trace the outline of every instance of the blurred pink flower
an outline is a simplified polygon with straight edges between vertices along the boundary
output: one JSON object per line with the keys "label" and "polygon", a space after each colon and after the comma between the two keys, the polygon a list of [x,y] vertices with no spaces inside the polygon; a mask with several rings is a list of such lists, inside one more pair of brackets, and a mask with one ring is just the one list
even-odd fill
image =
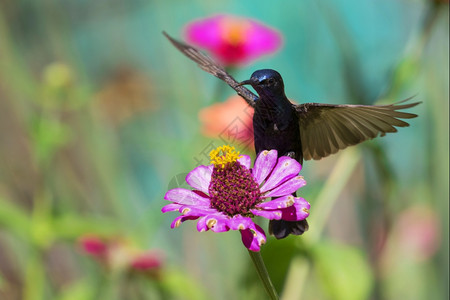
{"label": "blurred pink flower", "polygon": [[393,225],[386,243],[380,256],[382,274],[387,277],[403,265],[408,264],[416,264],[420,262],[424,262],[432,258],[438,250],[441,242],[439,216],[430,206],[423,204],[419,204],[408,208],[399,214],[396,221]]}
{"label": "blurred pink flower", "polygon": [[278,31],[254,20],[228,15],[216,15],[211,17],[194,21],[188,24],[185,29],[185,34],[187,41],[209,51],[224,65],[241,65],[249,62],[263,55],[272,53],[279,49],[282,43],[282,39],[281,35]]}
{"label": "blurred pink flower", "polygon": [[198,117],[202,124],[201,131],[206,137],[221,138],[225,143],[233,144],[242,149],[245,148],[253,148],[253,125],[252,120],[254,111],[253,108],[247,105],[240,96],[236,95],[229,98],[224,102],[220,103],[216,103],[199,111]]}
{"label": "blurred pink flower", "polygon": [[88,254],[99,257],[105,255],[108,249],[107,243],[104,240],[97,236],[93,235],[85,235],[79,238],[79,245],[81,246],[82,250]]}
{"label": "blurred pink flower", "polygon": [[162,265],[162,261],[163,261],[160,253],[156,251],[150,250],[148,251],[142,252],[136,255],[131,262],[131,267],[137,270],[145,271],[150,270],[159,269]]}
{"label": "blurred pink flower", "polygon": [[103,266],[110,270],[121,270],[142,272],[155,278],[159,278],[160,268],[161,270],[164,261],[162,253],[156,250],[144,250],[134,247],[130,242],[119,237],[107,238],[101,237],[94,234],[88,234],[79,238],[78,243],[84,252],[92,256]]}
{"label": "blurred pink flower", "polygon": [[439,218],[435,211],[426,206],[421,206],[417,205],[412,207],[401,213],[393,229],[395,234],[396,234],[399,245],[406,252],[418,260],[425,260],[431,257],[438,251],[440,242],[439,222]]}

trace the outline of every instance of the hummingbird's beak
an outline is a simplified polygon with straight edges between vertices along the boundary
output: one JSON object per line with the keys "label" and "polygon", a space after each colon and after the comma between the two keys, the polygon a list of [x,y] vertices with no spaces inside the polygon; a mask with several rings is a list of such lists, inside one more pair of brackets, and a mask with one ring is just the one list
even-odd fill
{"label": "hummingbird's beak", "polygon": [[253,83],[253,82],[250,78],[249,80],[245,80],[243,81],[238,84],[239,86],[246,85],[252,85]]}

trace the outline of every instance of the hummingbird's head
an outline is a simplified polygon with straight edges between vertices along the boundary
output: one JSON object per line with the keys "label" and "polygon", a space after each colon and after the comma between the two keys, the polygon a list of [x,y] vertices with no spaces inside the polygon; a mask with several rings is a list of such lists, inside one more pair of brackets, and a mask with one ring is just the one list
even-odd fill
{"label": "hummingbird's head", "polygon": [[249,80],[242,81],[239,85],[243,85],[248,84],[252,86],[260,96],[265,95],[274,95],[272,96],[280,95],[284,95],[284,85],[283,80],[281,76],[277,71],[270,69],[261,69],[263,70],[258,70],[254,72]]}

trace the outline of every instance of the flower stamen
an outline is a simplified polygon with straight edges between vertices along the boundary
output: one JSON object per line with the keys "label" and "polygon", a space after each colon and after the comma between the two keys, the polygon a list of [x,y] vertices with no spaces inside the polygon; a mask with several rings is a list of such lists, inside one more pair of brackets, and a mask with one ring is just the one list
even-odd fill
{"label": "flower stamen", "polygon": [[217,148],[211,151],[210,154],[211,163],[215,165],[215,167],[220,168],[225,168],[226,165],[230,164],[234,164],[241,156],[239,155],[239,151],[236,151],[235,148],[228,145],[224,145]]}

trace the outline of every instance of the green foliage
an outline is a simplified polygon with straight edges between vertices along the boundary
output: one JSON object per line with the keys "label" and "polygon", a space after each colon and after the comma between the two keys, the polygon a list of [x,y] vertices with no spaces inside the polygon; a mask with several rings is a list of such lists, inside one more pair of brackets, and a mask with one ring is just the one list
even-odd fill
{"label": "green foliage", "polygon": [[10,232],[19,237],[25,240],[29,238],[29,232],[31,225],[27,215],[23,210],[12,202],[7,200],[0,195],[0,228],[6,228]]}
{"label": "green foliage", "polygon": [[171,270],[167,270],[163,275],[163,280],[162,285],[165,290],[169,296],[169,299],[177,299],[196,300],[211,299],[205,292],[202,286],[192,278],[184,273],[174,269]]}
{"label": "green foliage", "polygon": [[63,290],[61,294],[58,298],[58,300],[88,300],[95,299],[95,287],[87,280],[83,280],[83,279],[76,282],[75,282],[68,286],[63,288]]}
{"label": "green foliage", "polygon": [[69,127],[65,124],[53,119],[49,118],[42,118],[40,117],[32,122],[31,129],[31,134],[34,144],[35,153],[37,161],[42,163],[46,162],[55,155],[56,151],[62,146],[67,143],[70,139],[71,132]]}
{"label": "green foliage", "polygon": [[373,284],[373,275],[367,258],[362,251],[354,247],[335,243],[323,240],[312,247],[312,258],[314,263],[314,267],[316,271],[317,279],[331,299],[342,300],[340,299],[351,300],[361,300],[369,298]]}

